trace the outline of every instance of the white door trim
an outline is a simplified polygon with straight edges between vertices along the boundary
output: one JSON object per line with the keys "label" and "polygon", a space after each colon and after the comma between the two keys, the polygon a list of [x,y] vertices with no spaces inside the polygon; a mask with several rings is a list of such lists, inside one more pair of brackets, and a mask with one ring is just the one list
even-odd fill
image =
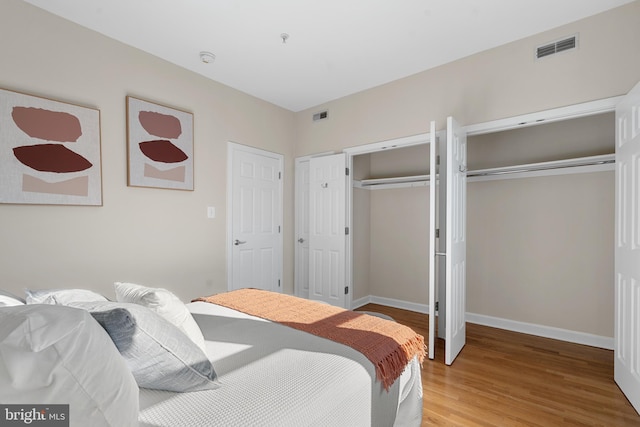
{"label": "white door trim", "polygon": [[615,111],[616,105],[622,100],[623,96],[617,96],[593,101],[526,114],[465,126],[464,129],[468,136],[479,135],[496,132],[566,120]]}
{"label": "white door trim", "polygon": [[[228,140],[227,147],[227,177],[226,200],[227,207],[226,238],[227,278],[227,290],[232,290],[233,280],[233,207],[232,199],[233,177],[233,154],[237,151],[243,151],[258,155],[275,158],[279,161],[280,170],[284,175],[284,156],[280,154],[233,142]],[[278,255],[280,260],[278,264],[279,271],[278,274],[282,278],[284,258],[283,249],[283,239],[284,231],[282,227],[279,236],[279,251]],[[283,188],[284,176],[282,176],[279,183],[280,203],[278,215],[278,219],[281,227],[283,226],[283,213],[284,207]],[[284,289],[284,283],[281,283],[280,290]]]}
{"label": "white door trim", "polygon": [[388,149],[407,147],[415,145],[425,144],[429,143],[429,133],[423,133],[419,134],[391,139],[368,144],[345,148],[343,151],[349,156],[364,154],[382,151]]}

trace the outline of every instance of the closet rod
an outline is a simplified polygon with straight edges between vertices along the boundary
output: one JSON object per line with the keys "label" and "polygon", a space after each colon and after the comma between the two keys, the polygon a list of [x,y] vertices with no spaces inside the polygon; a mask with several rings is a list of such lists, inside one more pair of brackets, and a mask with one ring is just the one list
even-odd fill
{"label": "closet rod", "polygon": [[584,166],[591,166],[611,164],[615,164],[615,154],[605,155],[566,160],[546,162],[523,165],[500,168],[495,168],[470,171],[467,172],[467,177],[477,177],[503,175],[517,173],[534,172],[547,170],[560,169]]}
{"label": "closet rod", "polygon": [[[581,167],[614,165],[615,161],[615,154],[603,155],[536,163],[478,170],[468,171],[466,177],[475,180],[480,180],[494,176],[498,177],[504,175],[523,173],[532,173],[563,169],[567,169]],[[359,181],[354,179],[354,186],[358,188],[377,189],[396,188],[426,185],[429,181],[429,175],[417,175],[400,177],[367,179]]]}

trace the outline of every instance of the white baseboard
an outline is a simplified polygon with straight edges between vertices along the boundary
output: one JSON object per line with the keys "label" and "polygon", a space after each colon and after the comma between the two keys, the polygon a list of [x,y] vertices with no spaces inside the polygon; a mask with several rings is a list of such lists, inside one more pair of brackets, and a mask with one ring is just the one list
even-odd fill
{"label": "white baseboard", "polygon": [[356,309],[365,305],[371,302],[371,300],[370,296],[368,296],[361,298],[352,300],[351,303],[351,309]]}
{"label": "white baseboard", "polygon": [[383,297],[379,297],[370,295],[366,297],[355,300],[352,301],[352,308],[356,308],[360,307],[369,303],[382,305],[390,307],[398,308],[421,313],[426,314],[429,310],[429,306],[427,305],[389,298]]}
{"label": "white baseboard", "polygon": [[[548,338],[606,349],[613,350],[614,346],[614,340],[613,338],[553,327],[523,322],[507,319],[466,312],[466,322],[517,332]],[[428,313],[429,309],[429,304],[421,304],[394,299],[369,295],[352,301],[352,308],[358,308],[369,303],[377,304],[422,313]]]}
{"label": "white baseboard", "polygon": [[543,337],[575,343],[612,350],[614,347],[614,339],[610,337],[601,336],[582,332],[535,324],[528,323],[484,315],[466,312],[466,318],[467,322],[518,332]]}

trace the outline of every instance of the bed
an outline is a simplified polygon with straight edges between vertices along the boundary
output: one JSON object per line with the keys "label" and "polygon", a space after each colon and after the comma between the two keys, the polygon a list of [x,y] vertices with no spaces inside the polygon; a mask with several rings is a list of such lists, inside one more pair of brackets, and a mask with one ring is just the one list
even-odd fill
{"label": "bed", "polygon": [[[140,379],[135,377],[135,391],[126,373],[120,378],[112,373],[123,368],[104,365],[119,362],[115,356],[98,362],[102,368],[89,373],[96,376],[107,371],[110,378],[92,378],[86,381],[92,384],[101,381],[100,392],[107,395],[93,397],[97,410],[74,411],[74,388],[65,383],[46,392],[32,386],[32,391],[16,390],[10,358],[17,342],[24,344],[24,340],[15,340],[16,333],[7,319],[16,318],[20,307],[3,307],[0,299],[0,396],[0,403],[71,403],[71,425],[85,425],[90,417],[92,425],[197,426],[419,426],[422,418],[422,388],[419,355],[410,359],[399,377],[386,387],[379,379],[374,364],[363,354],[346,345],[272,321],[217,304],[200,301],[183,304],[202,334],[204,351],[215,371],[214,386],[195,391],[179,392],[140,386]],[[52,319],[60,316],[59,311],[74,324],[86,324],[89,332],[77,328],[58,342],[60,348],[83,348],[70,356],[73,365],[82,357],[92,359],[86,354],[98,354],[86,345],[105,330],[101,317],[95,313],[98,306],[111,306],[112,302],[90,302],[73,300],[31,307],[30,316],[39,315],[58,306],[55,313],[39,323],[52,326]],[[114,340],[118,351],[126,358],[120,345]],[[159,319],[152,317],[153,323],[165,325]],[[101,347],[102,356],[110,353]]]}

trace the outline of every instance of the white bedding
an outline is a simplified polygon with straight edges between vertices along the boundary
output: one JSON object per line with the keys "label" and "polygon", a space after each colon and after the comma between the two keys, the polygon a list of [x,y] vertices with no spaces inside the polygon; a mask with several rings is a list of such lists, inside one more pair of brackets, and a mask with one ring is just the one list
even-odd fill
{"label": "white bedding", "polygon": [[218,375],[221,387],[215,390],[185,393],[140,389],[140,426],[225,426],[403,426],[419,426],[422,418],[422,388],[419,363],[415,358],[387,393],[375,377],[375,369],[365,356],[349,347],[300,331],[209,303],[195,302],[187,305],[203,333],[208,354]]}

